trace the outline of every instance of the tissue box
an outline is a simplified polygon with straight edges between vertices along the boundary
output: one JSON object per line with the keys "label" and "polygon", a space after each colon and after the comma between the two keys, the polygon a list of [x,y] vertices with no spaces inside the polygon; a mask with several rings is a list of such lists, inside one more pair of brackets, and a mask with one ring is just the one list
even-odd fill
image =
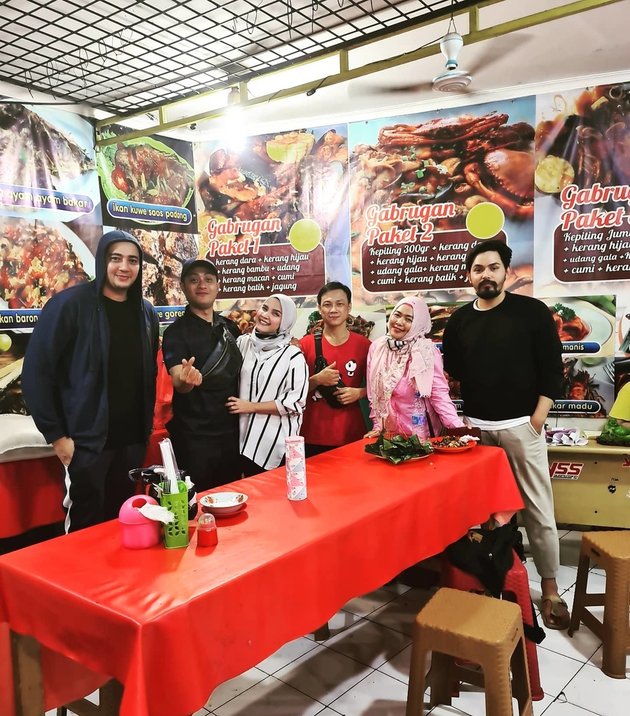
{"label": "tissue box", "polygon": [[135,549],[147,548],[159,544],[160,540],[160,523],[149,519],[139,511],[146,504],[158,504],[154,498],[144,495],[137,495],[126,500],[121,507],[119,513],[119,520],[122,530],[122,543],[124,547]]}

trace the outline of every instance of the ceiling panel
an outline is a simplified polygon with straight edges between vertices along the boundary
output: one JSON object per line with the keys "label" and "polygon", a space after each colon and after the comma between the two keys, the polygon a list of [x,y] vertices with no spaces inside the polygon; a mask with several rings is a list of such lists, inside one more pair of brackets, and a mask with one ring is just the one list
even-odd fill
{"label": "ceiling panel", "polygon": [[0,81],[49,94],[69,102],[82,103],[115,114],[129,114],[155,107],[163,97],[182,98],[256,78],[274,69],[361,41],[395,28],[405,28],[426,19],[473,5],[475,1],[423,0],[149,0],[1,0],[0,5]]}

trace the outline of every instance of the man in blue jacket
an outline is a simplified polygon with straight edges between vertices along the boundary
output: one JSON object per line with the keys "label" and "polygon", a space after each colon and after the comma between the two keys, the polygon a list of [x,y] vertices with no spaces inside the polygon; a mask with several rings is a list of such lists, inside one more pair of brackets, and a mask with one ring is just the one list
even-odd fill
{"label": "man in blue jacket", "polygon": [[141,465],[151,430],[155,398],[156,356],[158,344],[158,320],[151,304],[142,298],[142,251],[136,239],[125,231],[112,231],[102,237],[97,248],[95,280],[69,288],[54,296],[45,305],[28,344],[22,375],[22,388],[25,400],[37,427],[54,449],[66,470],[65,532],[73,531],[116,517],[123,501],[133,494],[133,485],[128,476],[128,470]]}

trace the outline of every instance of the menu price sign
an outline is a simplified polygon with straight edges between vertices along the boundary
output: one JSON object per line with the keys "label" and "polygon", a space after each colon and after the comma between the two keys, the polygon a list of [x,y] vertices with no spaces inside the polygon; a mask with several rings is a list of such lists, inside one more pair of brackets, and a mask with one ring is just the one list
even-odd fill
{"label": "menu price sign", "polygon": [[[567,187],[561,193],[561,206],[560,223],[554,231],[554,274],[558,280],[567,283],[582,281],[623,280],[630,278],[630,217],[627,212],[630,199],[630,185],[603,187],[597,183],[590,188],[581,190],[574,184]],[[623,201],[626,206],[616,204]]]}
{"label": "menu price sign", "polygon": [[309,252],[305,253],[298,252],[289,244],[262,245],[256,253],[240,256],[213,255],[210,250],[207,257],[213,261],[219,272],[221,288],[219,299],[265,298],[274,293],[281,293],[292,296],[316,295],[325,281],[325,252],[323,246],[319,245]]}
{"label": "menu price sign", "polygon": [[[466,255],[478,242],[466,229],[428,233],[429,240],[412,239],[411,243],[381,243],[378,239],[373,242],[367,239],[362,246],[362,283],[365,290],[375,293],[382,291],[393,292],[401,291],[462,288],[467,286]],[[501,230],[493,238],[506,242],[506,234]]]}

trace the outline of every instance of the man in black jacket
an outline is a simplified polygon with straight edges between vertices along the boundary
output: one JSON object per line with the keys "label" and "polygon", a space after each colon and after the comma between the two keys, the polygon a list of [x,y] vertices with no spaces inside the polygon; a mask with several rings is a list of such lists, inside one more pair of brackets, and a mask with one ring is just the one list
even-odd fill
{"label": "man in black jacket", "polygon": [[179,467],[186,470],[199,492],[238,479],[241,475],[239,448],[239,429],[238,416],[230,414],[225,406],[228,397],[238,394],[238,383],[242,359],[235,341],[240,332],[235,324],[214,311],[214,304],[219,288],[218,272],[214,264],[205,259],[191,259],[185,262],[181,276],[182,288],[188,302],[185,313],[165,330],[163,338],[163,357],[173,383],[173,417],[167,425]]}
{"label": "man in black jacket", "polygon": [[142,251],[136,239],[125,231],[112,231],[102,237],[97,248],[95,280],[69,288],[54,296],[45,305],[28,344],[22,375],[22,387],[25,400],[37,427],[54,449],[66,470],[65,519],[66,533],[116,517],[123,501],[134,493],[128,474],[130,469],[141,465],[151,431],[155,398],[156,358],[158,343],[158,321],[151,304],[142,299]]}
{"label": "man in black jacket", "polygon": [[523,520],[527,532],[534,561],[541,578],[541,614],[547,628],[564,629],[570,624],[567,606],[559,596],[556,578],[559,565],[559,547],[543,426],[554,400],[559,397],[562,375],[561,343],[548,307],[536,299],[505,292],[504,286],[512,252],[506,244],[496,239],[478,242],[467,257],[468,277],[477,295],[476,300],[458,309],[449,320],[443,337],[444,365],[449,375],[460,383],[467,423],[482,430],[482,443],[502,447],[506,452],[519,486],[525,505]]}

